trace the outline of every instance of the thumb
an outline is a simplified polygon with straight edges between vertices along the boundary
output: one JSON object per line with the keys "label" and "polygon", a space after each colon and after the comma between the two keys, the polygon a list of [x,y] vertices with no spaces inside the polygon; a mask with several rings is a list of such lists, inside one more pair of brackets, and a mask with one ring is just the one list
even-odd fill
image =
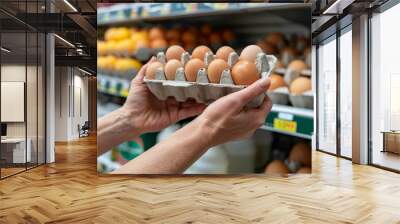
{"label": "thumb", "polygon": [[134,77],[133,82],[143,82],[143,80],[145,76],[146,70],[149,65],[150,64],[155,61],[156,61],[156,58],[153,56],[146,64],[142,66],[138,73],[137,72],[135,79]]}
{"label": "thumb", "polygon": [[229,97],[236,98],[240,103],[239,107],[242,107],[249,103],[252,100],[258,96],[266,92],[268,89],[270,85],[270,79],[268,78],[261,78],[249,86],[241,90],[236,92],[229,95]]}

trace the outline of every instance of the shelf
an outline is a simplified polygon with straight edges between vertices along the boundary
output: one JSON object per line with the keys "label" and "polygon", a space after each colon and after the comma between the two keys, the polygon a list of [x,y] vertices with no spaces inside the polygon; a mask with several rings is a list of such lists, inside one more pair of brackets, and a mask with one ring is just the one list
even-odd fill
{"label": "shelf", "polygon": [[212,15],[222,15],[236,13],[250,12],[264,10],[272,10],[305,7],[301,4],[291,3],[231,3],[171,3],[167,4],[163,3],[148,3],[146,4],[120,4],[109,7],[103,7],[98,9],[97,22],[98,26],[104,26],[126,24],[132,24],[144,22],[157,22],[188,17],[194,18],[202,16],[204,17]]}
{"label": "shelf", "polygon": [[273,105],[272,109],[268,116],[264,125],[260,129],[266,130],[298,137],[308,139],[312,139],[314,121],[313,116],[313,110],[309,109],[280,105]]}
{"label": "shelf", "polygon": [[[273,105],[272,109],[267,118],[265,124],[261,129],[267,130],[299,137],[308,139],[312,139],[311,138],[313,131],[313,124],[314,120],[313,117],[314,113],[312,109],[299,108],[290,106],[280,105]],[[98,74],[97,81],[98,79],[98,91],[114,96],[126,98],[129,92],[130,81],[125,79],[102,74]]]}
{"label": "shelf", "polygon": [[130,81],[119,77],[113,77],[108,75],[102,74],[98,74],[97,77],[97,91],[115,96],[126,98],[128,96],[130,84]]}

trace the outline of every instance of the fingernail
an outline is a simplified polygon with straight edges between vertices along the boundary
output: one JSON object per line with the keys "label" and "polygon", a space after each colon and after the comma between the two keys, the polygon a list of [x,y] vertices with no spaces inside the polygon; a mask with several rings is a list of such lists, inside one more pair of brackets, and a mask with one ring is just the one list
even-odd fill
{"label": "fingernail", "polygon": [[264,78],[260,79],[259,83],[260,87],[264,88],[265,90],[267,88],[270,82],[270,79],[268,78]]}

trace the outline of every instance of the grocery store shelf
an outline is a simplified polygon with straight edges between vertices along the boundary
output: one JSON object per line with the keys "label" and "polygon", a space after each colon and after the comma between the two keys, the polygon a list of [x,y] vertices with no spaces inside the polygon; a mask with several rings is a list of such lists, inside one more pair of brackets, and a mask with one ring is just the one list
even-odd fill
{"label": "grocery store shelf", "polygon": [[313,129],[313,110],[309,109],[280,105],[274,105],[266,120],[265,124],[260,129],[266,130],[298,137],[308,139],[312,139]]}
{"label": "grocery store shelf", "polygon": [[184,18],[189,17],[193,18],[203,16],[220,15],[236,13],[251,12],[265,10],[272,10],[304,7],[304,4],[292,3],[233,3],[172,3],[168,4],[158,3],[153,3],[151,4],[120,4],[115,6],[100,8],[98,10],[97,22],[98,26],[119,25],[128,23],[131,25],[136,23],[164,21],[170,19]]}
{"label": "grocery store shelf", "polygon": [[100,92],[120,97],[127,97],[129,92],[130,82],[129,80],[117,77],[115,77],[103,74],[98,74],[97,77],[97,88],[98,92]]}

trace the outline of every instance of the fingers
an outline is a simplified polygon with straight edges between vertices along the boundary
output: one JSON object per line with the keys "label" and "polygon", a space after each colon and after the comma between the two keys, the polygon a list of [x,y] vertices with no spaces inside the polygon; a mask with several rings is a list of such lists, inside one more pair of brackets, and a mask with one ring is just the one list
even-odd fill
{"label": "fingers", "polygon": [[145,65],[143,65],[139,71],[136,75],[136,76],[133,80],[133,82],[141,82],[139,83],[143,82],[143,80],[145,76],[146,70],[149,64],[155,61],[157,59],[153,56]]}
{"label": "fingers", "polygon": [[262,94],[267,91],[270,85],[270,79],[268,78],[262,78],[260,79],[244,89],[234,93],[231,94],[227,97],[237,99],[239,102],[239,107],[242,107],[249,103],[252,100],[261,94]]}

